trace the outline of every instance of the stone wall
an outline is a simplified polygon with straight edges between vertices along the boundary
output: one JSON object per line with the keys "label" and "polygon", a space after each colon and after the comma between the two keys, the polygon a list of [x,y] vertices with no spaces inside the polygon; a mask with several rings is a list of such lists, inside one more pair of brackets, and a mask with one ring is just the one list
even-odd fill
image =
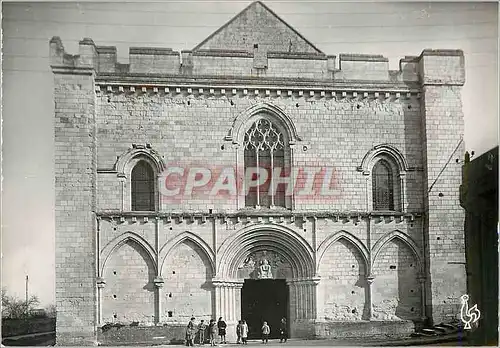
{"label": "stone wall", "polygon": [[422,125],[424,164],[424,201],[428,220],[425,231],[426,241],[426,254],[430,279],[428,283],[430,296],[427,297],[428,312],[435,322],[457,318],[460,305],[459,297],[466,292],[464,226],[465,213],[460,205],[459,188],[461,181],[461,166],[454,161],[464,152],[463,134],[464,128],[461,95],[461,88],[465,77],[463,52],[459,51],[437,51],[425,50],[420,61],[420,70],[422,75],[424,104],[426,108],[422,108]]}
{"label": "stone wall", "polygon": [[126,241],[111,254],[105,265],[103,277],[106,281],[106,285],[103,290],[103,322],[108,323],[121,322],[132,323],[130,322],[153,323],[155,316],[155,302],[156,289],[154,283],[154,279],[156,275],[154,262],[142,247],[131,241]]}
{"label": "stone wall", "polygon": [[56,270],[57,338],[59,344],[89,344],[95,341],[95,315],[96,293],[95,289],[96,269],[96,252],[95,235],[96,227],[94,214],[95,206],[95,191],[96,161],[94,149],[96,136],[95,131],[95,111],[94,70],[82,68],[63,71],[54,69],[55,131],[55,220],[56,232],[55,236],[56,254],[55,260]]}
{"label": "stone wall", "polygon": [[199,320],[204,320],[207,324],[213,316],[212,313],[213,308],[212,306],[214,291],[211,282],[213,275],[213,271],[211,262],[201,249],[195,244],[189,241],[185,241],[177,246],[166,258],[162,273],[165,284],[163,288],[165,301],[163,307],[163,317],[165,322],[187,323],[193,315]]}
{"label": "stone wall", "polygon": [[319,319],[340,321],[343,320],[350,321],[355,320],[367,319],[366,307],[367,303],[366,298],[366,285],[367,267],[366,262],[355,247],[355,246],[342,239],[330,247],[324,254],[319,267],[319,274],[321,275],[320,290],[322,294],[323,308],[323,313],[319,314]]}
{"label": "stone wall", "polygon": [[373,275],[375,279],[373,283],[373,318],[381,320],[389,320],[397,318],[407,320],[418,320],[421,316],[421,297],[420,284],[418,280],[419,272],[419,267],[417,259],[408,246],[404,244],[399,240],[393,240],[386,245],[377,255],[373,267]]}
{"label": "stone wall", "polygon": [[[374,146],[387,143],[396,148],[406,160],[411,169],[406,176],[406,191],[409,211],[418,211],[422,209],[422,150],[419,139],[420,135],[419,100],[415,97],[397,99],[392,95],[387,98],[372,94],[367,97],[353,95],[325,98],[319,94],[312,97],[295,94],[290,97],[243,95],[207,95],[184,91],[178,94],[154,93],[152,89],[142,93],[120,93],[117,88],[113,94],[103,91],[97,95],[97,127],[98,131],[97,146],[99,168],[112,170],[117,158],[127,152],[133,144],[148,144],[161,155],[167,166],[180,166],[186,169],[198,166],[218,169],[226,167],[233,168],[237,165],[236,158],[243,156],[241,148],[236,149],[223,139],[232,128],[234,120],[250,108],[268,104],[275,105],[289,117],[302,141],[307,147],[306,151],[298,146],[294,151],[294,166],[298,168],[309,167],[317,169],[328,167],[334,168],[329,183],[336,192],[327,198],[319,195],[296,196],[295,201],[295,210],[367,210],[367,195],[371,195],[371,181],[367,184],[367,178],[357,170],[366,155]],[[212,209],[219,211],[235,211],[238,207],[234,197],[211,199],[207,197],[213,186],[208,185],[201,189],[196,189],[194,197],[176,197],[162,204],[161,211],[198,211]],[[100,210],[120,210],[129,190],[128,183],[124,182],[123,190],[125,195],[110,193],[122,191],[121,179],[112,173],[98,173],[98,201]],[[318,131],[316,124],[322,124],[322,132]],[[315,189],[318,194],[322,182]],[[243,134],[234,134],[235,139]],[[363,121],[363,127],[356,126]],[[210,182],[215,183],[216,176]]]}
{"label": "stone wall", "polygon": [[[221,53],[215,37],[193,51],[180,54],[167,49],[131,49],[130,65],[117,64],[115,48],[96,46],[89,38],[80,42],[79,56],[66,54],[59,39],[51,39],[51,62],[55,74],[56,190],[56,264],[58,319],[58,344],[89,344],[96,339],[96,325],[108,322],[138,322],[142,325],[185,322],[191,315],[205,319],[230,312],[232,329],[238,312],[238,297],[229,305],[229,297],[239,293],[217,277],[235,265],[219,266],[228,241],[252,228],[266,242],[254,250],[245,243],[248,253],[271,247],[288,252],[298,251],[289,275],[303,273],[312,279],[301,279],[291,292],[292,333],[301,337],[332,336],[330,323],[315,325],[315,319],[355,321],[368,326],[362,319],[421,319],[425,313],[437,321],[457,313],[457,303],[466,283],[463,262],[463,213],[458,203],[459,167],[447,162],[455,148],[460,152],[459,138],[463,128],[459,87],[463,84],[463,54],[456,51],[424,51],[423,56],[402,59],[399,71],[388,71],[386,58],[380,56],[340,55],[340,70],[334,68],[334,58],[305,48],[300,52],[255,51],[243,53],[231,46]],[[193,194],[166,198],[157,192],[157,211],[145,213],[130,212],[130,170],[138,155],[148,159],[157,175],[171,166],[211,168],[213,174],[226,167],[242,169],[242,139],[254,116],[262,114],[274,121],[286,135],[289,158],[294,168],[333,168],[331,185],[335,190],[328,198],[319,194],[322,182],[313,182],[313,194],[294,196],[289,210],[271,211],[245,210],[241,195],[210,197],[208,187],[196,188]],[[401,212],[373,212],[371,168],[378,155],[392,158],[400,189],[395,191],[401,204]],[[165,183],[159,177],[155,191],[161,191]],[[275,233],[266,237],[266,228]]]}

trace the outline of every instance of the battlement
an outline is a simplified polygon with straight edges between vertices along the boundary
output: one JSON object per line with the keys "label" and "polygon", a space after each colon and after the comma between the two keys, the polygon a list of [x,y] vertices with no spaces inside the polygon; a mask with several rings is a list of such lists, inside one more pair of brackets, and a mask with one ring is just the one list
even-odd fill
{"label": "battlement", "polygon": [[98,74],[138,74],[176,76],[252,77],[281,78],[291,78],[311,80],[339,81],[390,82],[396,83],[449,84],[461,85],[465,82],[464,57],[462,50],[424,50],[420,56],[406,56],[399,61],[399,70],[390,71],[388,58],[381,55],[351,54],[339,54],[339,69],[336,68],[336,56],[316,52],[310,53],[271,51],[260,49],[255,45],[253,51],[239,50],[203,49],[175,51],[170,48],[133,47],[129,48],[129,64],[118,63],[116,46],[96,46],[92,39],[86,38],[79,42],[79,52],[75,55],[66,53],[59,37],[53,37],[50,41],[50,60],[52,68],[83,68],[92,69]]}

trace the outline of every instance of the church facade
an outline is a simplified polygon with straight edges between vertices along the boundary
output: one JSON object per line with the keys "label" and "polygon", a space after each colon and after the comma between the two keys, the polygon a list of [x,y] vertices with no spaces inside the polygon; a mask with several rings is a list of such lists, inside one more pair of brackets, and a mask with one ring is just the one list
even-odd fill
{"label": "church facade", "polygon": [[56,258],[57,342],[64,345],[96,344],[106,324],[167,329],[171,338],[184,338],[184,328],[191,317],[207,321],[221,317],[228,323],[228,339],[234,339],[237,320],[246,319],[254,336],[265,319],[275,335],[281,318],[286,317],[290,337],[340,337],[348,330],[359,336],[370,333],[410,331],[417,322],[443,322],[459,315],[459,297],[466,292],[463,213],[459,203],[460,165],[454,162],[463,153],[463,119],[460,91],[464,81],[464,56],[461,50],[424,50],[420,56],[401,58],[399,71],[389,70],[388,59],[378,55],[326,55],[260,2],[255,2],[192,50],[179,52],[164,48],[130,48],[129,64],[117,63],[116,48],[96,45],[91,39],[81,40],[77,56],[66,53],[59,37],[50,41],[51,65],[54,76],[55,123]]}

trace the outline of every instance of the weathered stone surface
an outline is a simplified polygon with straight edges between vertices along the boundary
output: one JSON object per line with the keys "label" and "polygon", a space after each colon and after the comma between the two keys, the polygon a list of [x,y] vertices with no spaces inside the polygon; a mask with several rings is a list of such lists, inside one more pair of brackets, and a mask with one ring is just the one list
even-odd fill
{"label": "weathered stone surface", "polygon": [[[135,324],[139,327],[98,335],[113,342],[140,341],[160,328],[141,328],[164,323],[177,327],[168,338],[176,338],[191,316],[206,320],[223,316],[228,324],[228,338],[233,340],[235,322],[241,318],[241,290],[245,279],[258,279],[260,260],[268,259],[273,279],[286,279],[289,291],[289,326],[293,337],[342,336],[349,330],[357,335],[412,329],[403,320],[421,320],[425,315],[437,322],[457,315],[458,299],[465,289],[463,214],[459,204],[460,167],[448,158],[459,157],[464,145],[458,143],[463,130],[460,89],[463,79],[463,55],[458,51],[426,51],[419,57],[404,58],[400,72],[388,72],[384,56],[343,55],[340,71],[332,71],[332,58],[323,55],[298,36],[292,37],[292,51],[265,55],[241,43],[247,34],[228,27],[191,52],[183,52],[183,65],[177,64],[178,54],[166,49],[132,49],[130,66],[116,64],[116,49],[96,46],[89,38],[80,42],[80,56],[68,56],[58,38],[51,39],[51,62],[55,78],[56,287],[58,345],[91,344],[97,341],[97,327],[108,323]],[[209,169],[215,176],[225,168],[235,168],[240,183],[244,161],[244,135],[257,116],[270,120],[284,133],[286,163],[294,168],[331,168],[331,195],[321,195],[322,182],[312,181],[309,194],[288,196],[283,208],[245,208],[245,194],[211,196],[209,187],[194,188],[192,195],[165,197],[161,172],[172,167]],[[154,212],[131,212],[131,169],[141,160],[148,162],[155,174]],[[395,212],[374,212],[371,170],[380,157],[392,162]],[[278,21],[258,2],[232,24],[235,28],[266,27],[257,18]],[[285,27],[286,38],[265,36],[265,31],[251,33],[265,45],[276,39],[275,50],[281,50],[295,31]],[[304,190],[308,175],[301,173],[296,180]],[[347,329],[339,328],[337,321],[347,322]]]}

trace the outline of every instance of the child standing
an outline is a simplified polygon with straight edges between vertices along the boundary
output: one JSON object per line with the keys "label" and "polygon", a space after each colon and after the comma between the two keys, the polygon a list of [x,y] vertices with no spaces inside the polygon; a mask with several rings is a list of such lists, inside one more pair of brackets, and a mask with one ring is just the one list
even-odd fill
{"label": "child standing", "polygon": [[247,344],[248,330],[248,326],[245,320],[242,321],[241,329],[241,333],[242,343],[246,345]]}
{"label": "child standing", "polygon": [[216,337],[218,332],[218,329],[214,319],[211,319],[210,321],[209,328],[210,342],[211,346],[215,346],[216,345],[215,340]]}
{"label": "child standing", "polygon": [[200,345],[204,345],[205,341],[205,333],[207,326],[204,322],[204,320],[201,320],[200,324],[198,326],[199,337],[199,341]]}
{"label": "child standing", "polygon": [[236,328],[237,340],[237,344],[240,344],[241,342],[241,330],[242,322],[243,321],[239,320],[237,325]]}
{"label": "child standing", "polygon": [[263,322],[262,331],[262,343],[268,343],[268,339],[270,332],[270,328],[267,323],[266,321]]}

